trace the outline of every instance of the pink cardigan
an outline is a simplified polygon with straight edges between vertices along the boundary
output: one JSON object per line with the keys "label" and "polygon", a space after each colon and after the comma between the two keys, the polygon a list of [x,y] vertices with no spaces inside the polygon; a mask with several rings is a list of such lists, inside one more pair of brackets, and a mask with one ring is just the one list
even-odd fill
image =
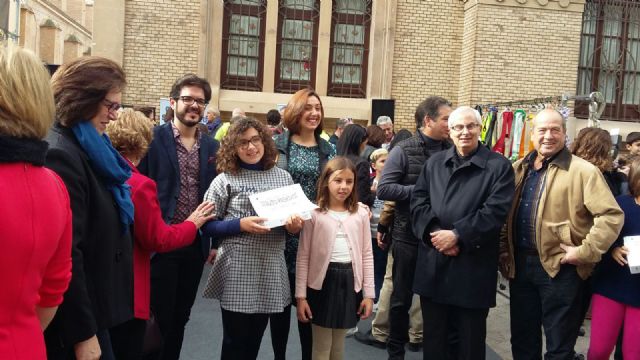
{"label": "pink cardigan", "polygon": [[[325,212],[318,210],[312,212],[312,216],[310,220],[305,221],[301,234],[297,256],[295,298],[306,298],[307,287],[317,290],[321,289],[329,263],[336,237],[339,221],[333,218]],[[348,216],[342,223],[348,239],[354,276],[354,290],[358,292],[363,289],[364,298],[375,298],[374,283],[374,273],[371,234],[368,213],[365,209],[359,207],[357,212]]]}

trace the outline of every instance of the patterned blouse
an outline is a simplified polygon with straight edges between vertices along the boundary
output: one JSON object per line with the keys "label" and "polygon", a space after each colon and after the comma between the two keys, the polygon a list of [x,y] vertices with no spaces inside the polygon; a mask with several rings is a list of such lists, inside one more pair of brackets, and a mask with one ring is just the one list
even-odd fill
{"label": "patterned blouse", "polygon": [[[278,227],[265,234],[254,234],[243,232],[221,238],[221,242],[204,291],[204,297],[219,299],[222,308],[229,311],[245,313],[273,313],[282,312],[285,306],[291,303],[290,289],[284,255],[286,233],[283,227]],[[216,215],[224,220],[237,219],[256,215],[248,197],[253,194],[293,184],[291,177],[285,170],[275,167],[267,171],[240,169],[238,174],[222,173],[214,179],[204,197],[204,201],[210,201],[216,204],[229,204],[216,207]]]}
{"label": "patterned blouse", "polygon": [[[297,144],[291,140],[289,149],[288,170],[294,182],[300,184],[305,194],[309,200],[315,203],[317,195],[317,184],[320,174],[319,165],[320,161],[319,150],[319,145],[309,147]],[[295,273],[296,260],[299,238],[296,236],[290,236],[287,241],[286,248],[286,253],[287,267],[292,274]],[[335,148],[332,147],[333,151],[328,157],[329,160],[335,157]]]}

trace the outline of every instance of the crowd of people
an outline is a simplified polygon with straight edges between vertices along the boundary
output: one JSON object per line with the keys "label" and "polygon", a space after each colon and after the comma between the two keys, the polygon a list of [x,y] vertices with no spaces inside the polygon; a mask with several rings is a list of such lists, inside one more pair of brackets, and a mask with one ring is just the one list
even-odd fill
{"label": "crowd of people", "polygon": [[[546,359],[574,359],[576,339],[590,306],[592,319],[588,359],[608,359],[616,347],[616,359],[640,360],[640,276],[629,272],[627,243],[640,233],[640,133],[632,132],[626,139],[628,154],[613,160],[611,138],[605,129],[585,128],[568,147],[565,117],[553,108],[536,114],[531,140],[535,150],[514,163],[478,142],[483,123],[477,110],[464,106],[454,109],[448,100],[434,95],[417,104],[414,131],[394,131],[392,118],[383,116],[366,128],[345,117],[338,120],[333,135],[325,133],[325,112],[320,95],[308,87],[293,94],[284,110],[266,113],[267,125],[235,108],[230,122],[222,122],[219,110],[207,107],[213,93],[207,80],[191,73],[178,78],[169,90],[171,113],[160,126],[140,111],[122,108],[122,94],[127,84],[124,70],[112,60],[87,55],[62,65],[51,78],[33,53],[10,46],[0,51],[0,220],[1,234],[0,275],[8,289],[0,301],[0,358],[5,359],[178,359],[205,263],[212,264],[203,297],[218,300],[222,316],[223,335],[220,359],[256,359],[266,327],[270,327],[274,359],[286,359],[292,311],[296,316],[302,360],[343,359],[346,336],[387,350],[388,359],[404,359],[406,349],[423,352],[423,359],[485,359],[486,319],[495,302],[498,273],[509,279],[512,356],[515,360],[543,358],[543,328]],[[303,214],[291,214],[281,226],[271,228],[254,212],[251,195],[299,183],[305,196],[317,206],[305,221]],[[369,333],[358,331],[358,321],[374,316]]]}

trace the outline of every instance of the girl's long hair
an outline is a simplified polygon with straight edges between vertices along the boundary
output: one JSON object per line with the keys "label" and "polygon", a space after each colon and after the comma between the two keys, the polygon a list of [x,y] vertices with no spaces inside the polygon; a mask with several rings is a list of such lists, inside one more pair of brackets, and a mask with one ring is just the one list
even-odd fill
{"label": "girl's long hair", "polygon": [[348,170],[352,172],[354,180],[352,192],[345,201],[345,206],[349,212],[354,213],[358,210],[358,204],[356,170],[355,165],[347,158],[343,156],[338,156],[327,162],[318,180],[317,192],[317,196],[316,200],[317,204],[321,210],[326,211],[328,210],[330,199],[329,187],[328,186],[330,177],[334,172]]}

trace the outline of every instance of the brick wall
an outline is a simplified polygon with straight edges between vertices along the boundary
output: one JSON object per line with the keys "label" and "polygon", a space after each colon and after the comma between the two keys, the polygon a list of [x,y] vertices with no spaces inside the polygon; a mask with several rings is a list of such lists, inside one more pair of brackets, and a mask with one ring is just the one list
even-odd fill
{"label": "brick wall", "polygon": [[[196,73],[198,64],[198,53],[200,16],[200,0],[185,0],[178,3],[170,0],[153,1],[149,0],[126,0],[125,11],[124,68],[127,75],[128,85],[123,95],[123,102],[127,104],[155,106],[159,115],[159,98],[168,97],[171,86],[177,78],[189,72]],[[209,56],[218,56],[216,53]]]}
{"label": "brick wall", "polygon": [[415,129],[414,115],[416,106],[429,95],[442,96],[457,103],[460,71],[460,54],[462,46],[462,33],[464,14],[464,3],[458,0],[397,0],[397,23],[393,67],[392,96],[395,100],[395,115],[396,127]]}
{"label": "brick wall", "polygon": [[478,102],[504,101],[561,95],[565,92],[575,92],[576,88],[582,14],[577,12],[548,9],[537,9],[509,6],[479,4],[467,10],[465,16],[460,94],[459,99],[461,104],[474,104]]}

